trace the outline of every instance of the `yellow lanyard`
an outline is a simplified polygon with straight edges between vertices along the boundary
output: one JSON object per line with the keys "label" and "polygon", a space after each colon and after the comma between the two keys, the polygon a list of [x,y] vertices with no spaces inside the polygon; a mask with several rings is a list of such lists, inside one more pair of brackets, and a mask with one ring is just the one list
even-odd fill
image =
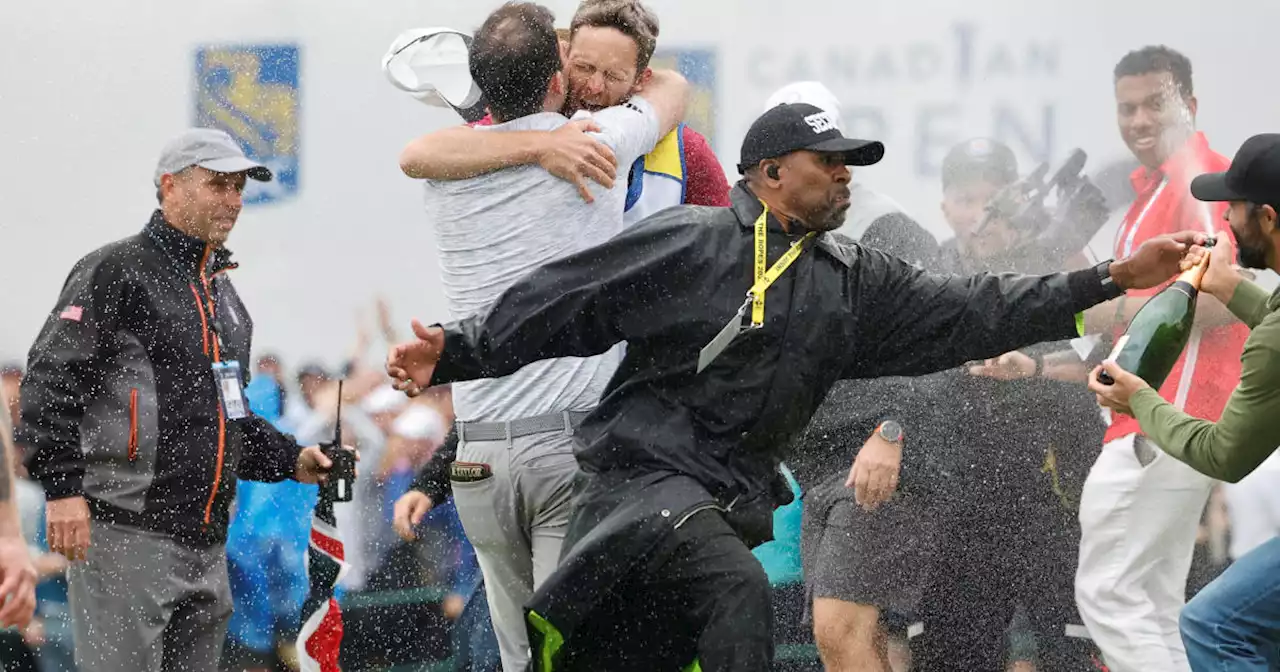
{"label": "yellow lanyard", "polygon": [[759,328],[763,326],[765,313],[765,292],[794,262],[807,248],[807,244],[816,236],[817,232],[811,231],[794,243],[782,257],[766,270],[767,254],[766,238],[767,234],[766,223],[769,207],[765,205],[763,211],[754,224],[754,277],[755,281],[748,293],[748,298],[752,304],[751,328]]}

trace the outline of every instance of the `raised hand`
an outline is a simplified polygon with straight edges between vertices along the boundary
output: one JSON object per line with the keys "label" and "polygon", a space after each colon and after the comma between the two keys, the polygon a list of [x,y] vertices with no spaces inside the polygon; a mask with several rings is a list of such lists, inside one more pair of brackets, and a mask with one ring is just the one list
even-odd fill
{"label": "raised hand", "polygon": [[430,385],[436,364],[439,360],[444,348],[444,330],[438,327],[428,328],[415,319],[412,326],[416,339],[392,347],[388,355],[386,369],[388,375],[394,379],[393,386],[411,397],[417,396]]}

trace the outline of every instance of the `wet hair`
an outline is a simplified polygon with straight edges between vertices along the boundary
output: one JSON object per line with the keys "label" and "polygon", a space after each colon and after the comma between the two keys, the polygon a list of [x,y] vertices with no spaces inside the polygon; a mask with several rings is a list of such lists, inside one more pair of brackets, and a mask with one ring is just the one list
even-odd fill
{"label": "wet hair", "polygon": [[491,13],[473,37],[469,59],[470,74],[482,93],[496,122],[508,121],[542,111],[550,80],[562,67],[558,38],[554,26],[554,16],[548,8],[531,2],[508,2]]}
{"label": "wet hair", "polygon": [[648,66],[656,48],[656,44],[659,33],[659,25],[655,14],[637,0],[584,0],[571,22],[570,29],[571,39],[582,27],[605,28],[614,28],[631,39],[637,44],[637,74],[644,71]]}
{"label": "wet hair", "polygon": [[1192,63],[1185,55],[1164,45],[1147,46],[1128,53],[1116,64],[1114,71],[1114,79],[1117,83],[1123,77],[1166,72],[1170,74],[1181,95],[1185,98],[1190,98],[1193,94]]}

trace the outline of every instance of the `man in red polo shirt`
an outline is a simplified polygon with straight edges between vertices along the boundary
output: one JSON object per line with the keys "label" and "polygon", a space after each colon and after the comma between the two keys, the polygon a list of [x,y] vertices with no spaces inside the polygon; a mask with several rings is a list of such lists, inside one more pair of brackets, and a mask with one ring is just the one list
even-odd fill
{"label": "man in red polo shirt", "polygon": [[[1112,415],[1103,448],[1084,485],[1080,510],[1082,535],[1075,593],[1082,618],[1112,672],[1176,671],[1189,669],[1178,627],[1198,524],[1214,481],[1169,456],[1144,436],[1133,417]],[[1231,236],[1220,205],[1200,202],[1190,196],[1189,182],[1200,173],[1225,171],[1230,161],[1212,150],[1194,125],[1197,103],[1193,93],[1190,61],[1184,55],[1159,45],[1131,52],[1122,58],[1114,70],[1118,122],[1122,137],[1141,165],[1131,176],[1138,196],[1119,227],[1113,253],[1124,256],[1149,238],[1175,230],[1214,230],[1218,236]],[[1240,373],[1239,357],[1248,332],[1216,301],[1199,301],[1195,330],[1184,353],[1160,391],[1161,396],[1197,417],[1217,420]],[[1129,292],[1112,304],[1101,307],[1116,334],[1122,331],[1144,301],[1160,289]]]}

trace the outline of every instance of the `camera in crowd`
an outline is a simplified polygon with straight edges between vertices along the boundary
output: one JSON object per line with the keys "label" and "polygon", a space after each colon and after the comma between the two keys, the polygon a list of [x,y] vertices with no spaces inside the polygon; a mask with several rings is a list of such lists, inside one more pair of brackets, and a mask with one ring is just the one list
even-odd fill
{"label": "camera in crowd", "polygon": [[1015,269],[1030,272],[1044,272],[1065,268],[1072,257],[1081,251],[1105,224],[1109,216],[1109,208],[1104,193],[1081,172],[1087,160],[1087,153],[1076,147],[1046,181],[1051,164],[1044,162],[1029,174],[1005,187],[989,200],[975,232],[979,233],[994,222],[1003,221],[1017,236],[1008,256],[1037,268]]}

